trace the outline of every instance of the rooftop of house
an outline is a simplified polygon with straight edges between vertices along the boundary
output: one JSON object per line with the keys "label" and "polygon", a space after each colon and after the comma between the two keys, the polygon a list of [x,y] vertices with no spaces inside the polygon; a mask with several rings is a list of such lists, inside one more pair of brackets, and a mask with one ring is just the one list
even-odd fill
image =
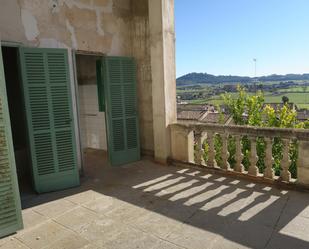
{"label": "rooftop of house", "polygon": [[305,110],[307,109],[303,110],[298,110],[297,113],[297,119],[301,121],[307,121],[309,118],[309,110]]}
{"label": "rooftop of house", "polygon": [[207,112],[208,111],[194,110],[178,110],[177,113],[177,118],[183,120],[200,120]]}
{"label": "rooftop of house", "polygon": [[177,107],[178,110],[183,110],[200,111],[214,111],[215,109],[216,108],[212,105],[207,105],[209,104],[204,105],[198,104],[178,104]]}
{"label": "rooftop of house", "polygon": [[206,116],[201,119],[200,122],[211,123],[220,123],[224,124],[230,119],[231,115],[227,114],[213,113],[207,113]]}

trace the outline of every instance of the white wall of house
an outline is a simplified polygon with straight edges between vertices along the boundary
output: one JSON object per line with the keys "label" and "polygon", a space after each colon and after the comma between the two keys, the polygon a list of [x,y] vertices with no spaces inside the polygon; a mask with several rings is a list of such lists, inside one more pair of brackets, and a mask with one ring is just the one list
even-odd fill
{"label": "white wall of house", "polygon": [[105,112],[99,112],[98,95],[97,83],[96,66],[96,61],[102,57],[91,55],[78,54],[76,57],[76,69],[78,88],[78,93],[79,117],[80,126],[81,144],[83,150],[87,148],[105,150],[107,150],[106,130],[105,117]]}
{"label": "white wall of house", "polygon": [[105,116],[105,112],[99,112],[98,105],[97,86],[92,84],[93,85],[79,85],[79,96],[80,116],[81,136],[81,140],[83,149],[90,148],[94,149],[107,150],[106,129]]}

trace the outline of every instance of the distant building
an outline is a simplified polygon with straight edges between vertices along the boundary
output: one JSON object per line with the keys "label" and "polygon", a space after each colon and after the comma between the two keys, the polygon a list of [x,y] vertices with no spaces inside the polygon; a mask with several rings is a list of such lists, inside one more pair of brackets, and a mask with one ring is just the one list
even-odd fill
{"label": "distant building", "polygon": [[192,121],[208,123],[219,123],[226,124],[230,119],[231,115],[227,114],[220,114],[213,105],[204,105],[186,104],[184,105],[178,104],[177,109],[177,116],[178,120],[188,121]]}
{"label": "distant building", "polygon": [[303,109],[298,111],[297,112],[297,120],[303,122],[309,120],[309,110],[305,109]]}
{"label": "distant building", "polygon": [[202,119],[207,115],[207,111],[191,110],[178,110],[177,112],[177,116],[178,120],[194,121],[198,121]]}
{"label": "distant building", "polygon": [[217,112],[218,113],[211,113],[209,112],[204,118],[199,121],[202,122],[216,124],[218,123],[223,124],[228,124],[228,121],[230,121],[231,115],[227,114],[221,114]]}
{"label": "distant building", "polygon": [[[178,120],[199,122],[217,124],[236,125],[231,115],[228,110],[227,106],[223,105],[219,107],[222,113],[221,115],[218,110],[213,105],[187,104],[177,104],[177,116]],[[297,111],[297,120],[301,122],[309,120],[309,110],[303,109],[300,110],[294,103],[288,103],[288,107],[293,110]],[[263,105],[263,109],[268,105],[275,109],[277,111],[284,107],[284,103],[266,103]],[[248,119],[248,115],[244,112],[243,117],[244,120]],[[265,120],[267,117],[261,117]]]}
{"label": "distant building", "polygon": [[214,106],[210,104],[203,104],[205,105],[201,104],[178,104],[177,107],[178,110],[182,110],[199,111],[208,111],[215,112],[216,110],[215,106]]}

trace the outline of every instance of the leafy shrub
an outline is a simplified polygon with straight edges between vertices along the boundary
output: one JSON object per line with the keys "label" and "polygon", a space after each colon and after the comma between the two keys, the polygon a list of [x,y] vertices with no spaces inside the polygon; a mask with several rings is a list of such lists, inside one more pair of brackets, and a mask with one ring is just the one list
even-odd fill
{"label": "leafy shrub", "polygon": [[[259,91],[253,96],[249,96],[246,91],[245,88],[238,86],[238,94],[236,98],[227,93],[221,96],[225,105],[232,116],[233,120],[236,125],[246,125],[260,127],[296,128],[309,129],[309,121],[303,122],[297,122],[297,114],[295,110],[290,109],[287,102],[280,108],[273,109],[275,108],[265,104],[263,93]],[[276,175],[280,175],[280,164],[282,157],[283,145],[280,138],[275,138],[273,142],[272,151],[274,159],[273,167]],[[263,137],[257,137],[257,154],[259,158],[257,165],[260,173],[264,172],[265,166],[264,160],[265,156],[266,144]],[[291,164],[289,169],[293,178],[297,178],[297,167],[296,163],[298,158],[297,141],[292,141],[290,148],[290,153]],[[242,162],[246,170],[249,168],[250,163],[249,159],[250,155],[250,141],[247,136],[241,138],[242,148],[242,152],[244,155],[243,162]],[[236,144],[234,138],[230,137],[228,141],[229,162],[232,168],[233,168],[236,162],[235,156],[236,152]],[[222,147],[222,139],[219,134],[214,137],[214,144],[216,152],[215,158],[219,166],[222,164],[222,159],[221,155]],[[207,162],[209,147],[206,141],[204,147],[205,153],[204,158]]]}

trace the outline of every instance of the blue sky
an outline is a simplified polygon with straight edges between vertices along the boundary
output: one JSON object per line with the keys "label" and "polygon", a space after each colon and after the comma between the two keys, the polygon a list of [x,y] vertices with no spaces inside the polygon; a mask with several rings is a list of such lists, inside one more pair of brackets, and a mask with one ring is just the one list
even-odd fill
{"label": "blue sky", "polygon": [[257,58],[257,75],[297,73],[309,73],[309,0],[191,0],[175,0],[176,44],[176,55],[177,77],[192,72],[205,72],[217,75],[235,75],[254,76],[254,67],[253,58]]}

